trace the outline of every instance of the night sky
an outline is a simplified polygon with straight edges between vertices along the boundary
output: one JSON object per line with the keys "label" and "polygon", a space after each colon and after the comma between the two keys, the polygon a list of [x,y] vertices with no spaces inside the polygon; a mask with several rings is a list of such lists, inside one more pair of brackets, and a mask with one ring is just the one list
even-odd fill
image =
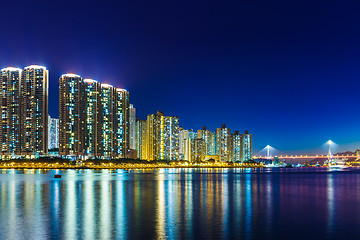
{"label": "night sky", "polygon": [[196,1],[91,1],[6,1],[0,3],[1,15],[0,66],[22,67],[32,64],[46,65],[50,72],[50,85],[49,112],[52,117],[58,117],[58,79],[61,74],[71,72],[128,90],[139,117],[145,119],[146,115],[161,110],[167,115],[176,115],[180,117],[180,125],[186,129],[200,129],[205,124],[211,131],[225,123],[233,130],[248,131],[254,134],[254,149],[261,149],[269,144],[283,152],[307,152],[316,149],[329,139],[342,146],[342,150],[355,149],[360,139],[360,13],[360,3],[354,1]]}

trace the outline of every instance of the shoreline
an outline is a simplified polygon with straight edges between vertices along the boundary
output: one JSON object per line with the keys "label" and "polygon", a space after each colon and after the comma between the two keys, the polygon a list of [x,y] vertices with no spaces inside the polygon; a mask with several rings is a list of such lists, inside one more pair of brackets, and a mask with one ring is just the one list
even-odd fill
{"label": "shoreline", "polygon": [[6,169],[23,170],[32,169],[37,170],[35,169],[48,170],[66,170],[70,169],[79,170],[84,170],[88,169],[92,170],[113,169],[119,169],[126,170],[130,169],[134,170],[139,169],[139,170],[146,169],[171,169],[190,168],[188,169],[195,168],[202,168],[206,169],[213,168],[266,168],[263,166],[257,166],[245,165],[243,166],[110,166],[102,167],[104,166],[94,167],[96,166],[88,167],[89,166],[83,167],[79,166],[75,167],[66,166],[60,167],[53,167],[45,166],[47,167],[19,166],[0,166],[0,169]]}

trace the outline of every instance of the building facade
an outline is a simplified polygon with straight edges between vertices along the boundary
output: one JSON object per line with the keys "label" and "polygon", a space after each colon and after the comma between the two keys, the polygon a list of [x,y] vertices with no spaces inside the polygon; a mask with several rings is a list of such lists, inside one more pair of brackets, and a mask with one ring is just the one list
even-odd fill
{"label": "building facade", "polygon": [[136,149],[136,132],[137,134],[136,127],[136,110],[133,105],[134,104],[130,104],[129,107],[129,133],[130,149]]}
{"label": "building facade", "polygon": [[164,116],[163,112],[159,111],[155,114],[148,115],[147,120],[146,152],[146,160],[150,161],[153,160],[179,160],[179,118],[175,116]]}
{"label": "building facade", "polygon": [[85,141],[84,145],[85,149],[85,153],[89,158],[98,157],[102,151],[101,137],[102,138],[101,132],[101,128],[102,124],[100,112],[101,107],[100,96],[100,83],[95,80],[91,79],[84,79],[85,103]]}
{"label": "building facade", "polygon": [[103,158],[107,159],[114,158],[123,158],[127,157],[129,146],[129,94],[126,90],[114,87],[108,84],[101,84],[92,79],[87,79],[83,80],[79,75],[71,74],[63,74],[59,80],[60,86],[60,99],[59,103],[60,117],[60,136],[59,151],[62,156],[89,158]]}
{"label": "building facade", "polygon": [[206,145],[205,140],[200,138],[195,138],[197,139],[191,139],[191,151],[190,162],[199,162],[204,161],[206,155]]}
{"label": "building facade", "polygon": [[22,116],[22,136],[24,136],[23,141],[22,151],[24,155],[46,155],[48,151],[48,92],[49,72],[44,66],[30,65],[32,66],[25,67],[22,76],[22,89],[21,93],[22,97],[22,104],[21,108]]}
{"label": "building facade", "polygon": [[48,116],[48,122],[49,120],[48,127],[48,149],[51,150],[58,149],[59,147],[59,119],[55,118],[50,118],[52,117]]}
{"label": "building facade", "polygon": [[230,129],[225,127],[227,126],[224,124],[222,124],[222,127],[216,129],[216,154],[219,155],[220,155],[220,160],[223,161],[231,161],[231,136]]}
{"label": "building facade", "polygon": [[232,136],[232,153],[231,160],[234,162],[242,162],[241,147],[242,141],[242,137],[239,133],[239,131],[234,131],[234,134]]}
{"label": "building facade", "polygon": [[1,115],[0,119],[1,123],[0,137],[1,151],[1,155],[12,157],[21,156],[34,157],[48,154],[48,87],[49,75],[48,70],[44,67],[36,65],[31,65],[23,69],[9,67],[2,69],[0,74],[1,90]]}
{"label": "building facade", "polygon": [[205,125],[202,129],[197,131],[197,138],[202,139],[205,141],[205,147],[206,155],[215,155],[217,150],[216,147],[216,134],[206,129],[206,127]]}
{"label": "building facade", "polygon": [[22,69],[18,68],[9,67],[7,68],[1,69],[1,73],[0,77],[1,83],[1,126],[0,130],[1,146],[1,155],[8,156],[21,155],[21,144],[23,141],[21,137],[21,95],[21,91]]}
{"label": "building facade", "polygon": [[247,161],[252,159],[253,153],[253,137],[251,133],[250,135],[248,131],[245,131],[245,134],[241,134],[241,160],[242,162]]}
{"label": "building facade", "polygon": [[137,119],[136,122],[136,146],[137,156],[138,158],[143,160],[147,158],[146,144],[147,130],[147,124],[146,120],[141,120]]}
{"label": "building facade", "polygon": [[179,159],[182,160],[191,161],[193,154],[194,156],[193,149],[193,140],[196,139],[196,135],[197,135],[192,129],[188,130],[181,129],[179,133]]}
{"label": "building facade", "polygon": [[114,124],[113,129],[114,127],[114,142],[115,158],[125,158],[129,156],[130,152],[130,124],[129,115],[130,117],[129,111],[130,107],[129,100],[129,92],[124,89],[117,88],[115,92],[115,99]]}
{"label": "building facade", "polygon": [[59,80],[59,154],[63,156],[77,157],[82,157],[84,155],[85,145],[85,93],[84,89],[83,78],[75,74],[63,74]]}

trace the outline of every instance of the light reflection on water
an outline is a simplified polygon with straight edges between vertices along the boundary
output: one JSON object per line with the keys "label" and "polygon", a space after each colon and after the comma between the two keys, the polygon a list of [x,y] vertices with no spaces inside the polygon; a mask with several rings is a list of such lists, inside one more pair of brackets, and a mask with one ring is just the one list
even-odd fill
{"label": "light reflection on water", "polygon": [[[155,170],[57,170],[0,170],[0,239],[164,239],[168,238],[185,239],[288,239],[303,239],[311,236],[320,239],[356,239],[360,232],[358,226],[360,222],[360,173],[357,168],[346,172],[330,172],[325,169],[259,169],[253,170],[245,169],[159,169]],[[61,173],[62,179],[56,179],[52,177],[56,173]]]}

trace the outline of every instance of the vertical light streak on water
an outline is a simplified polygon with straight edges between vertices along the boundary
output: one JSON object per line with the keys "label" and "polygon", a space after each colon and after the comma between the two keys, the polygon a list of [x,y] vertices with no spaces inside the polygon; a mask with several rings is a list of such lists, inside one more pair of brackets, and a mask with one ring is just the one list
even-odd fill
{"label": "vertical light streak on water", "polygon": [[[4,170],[1,170],[0,175],[0,214],[0,229],[6,229],[6,227],[4,227],[8,224],[8,220],[7,218],[5,222],[5,216],[9,213],[6,211],[9,207],[7,203],[8,202],[8,198],[7,193],[8,195],[8,190],[7,185],[6,187],[7,182],[3,180],[3,178],[2,174],[6,173],[5,172]],[[10,229],[7,229],[6,234],[7,232]]]}
{"label": "vertical light streak on water", "polygon": [[[233,186],[234,190],[233,192],[234,192],[233,198],[235,202],[235,210],[236,208],[235,217],[235,226],[237,226],[237,229],[241,229],[242,225],[243,227],[242,214],[242,188],[241,188],[243,184],[241,180],[241,178],[242,174],[236,174],[235,177],[236,178],[235,183]],[[243,236],[239,236],[237,233],[235,237],[237,239],[239,239]],[[236,170],[237,173],[239,173],[239,170]],[[236,231],[236,233],[240,232],[241,231]]]}
{"label": "vertical light streak on water", "polygon": [[246,239],[251,239],[251,231],[252,225],[251,227],[252,221],[252,179],[252,174],[250,173],[246,173],[245,176],[245,233]]}
{"label": "vertical light streak on water", "polygon": [[50,188],[50,190],[52,194],[52,198],[50,203],[52,214],[52,219],[53,223],[51,225],[54,230],[52,231],[54,234],[58,234],[60,231],[60,225],[61,221],[60,216],[60,181],[55,180],[50,184],[52,184],[52,188]]}
{"label": "vertical light streak on water", "polygon": [[[217,199],[219,196],[219,194],[214,193],[214,188],[217,189],[217,181],[216,176],[218,176],[217,174],[213,175],[206,175],[206,172],[205,174],[201,174],[201,188],[200,188],[202,191],[200,200],[201,204],[200,206],[201,214],[205,215],[200,217],[202,218],[200,219],[204,219],[205,224],[207,225],[211,224],[211,221],[214,220],[214,215],[213,217],[214,209],[215,204],[216,206]],[[204,231],[207,229],[201,224],[201,230]],[[208,172],[208,169],[204,171]],[[206,179],[209,178],[211,179]]]}
{"label": "vertical light streak on water", "polygon": [[168,179],[165,183],[167,190],[166,189],[167,194],[164,196],[168,199],[165,199],[166,202],[162,203],[167,206],[168,206],[166,213],[167,214],[166,219],[167,219],[166,224],[167,236],[170,238],[178,238],[177,233],[177,226],[176,222],[178,219],[176,213],[178,206],[176,205],[177,201],[177,197],[174,195],[176,195],[178,191],[173,185],[177,186],[177,182],[175,181],[174,180],[174,175],[176,174],[172,174],[173,170],[167,175]]}
{"label": "vertical light streak on water", "polygon": [[333,234],[334,221],[335,209],[334,195],[335,195],[334,189],[333,174],[334,173],[330,173],[328,174],[327,183],[327,197],[328,215],[328,235],[329,239],[331,239]]}
{"label": "vertical light streak on water", "polygon": [[96,228],[95,219],[94,208],[94,204],[95,198],[93,190],[94,186],[93,185],[94,181],[92,177],[92,171],[89,171],[85,173],[86,175],[86,179],[88,179],[84,181],[83,208],[82,215],[83,225],[83,229],[84,239],[96,239],[95,236],[94,229]]}
{"label": "vertical light streak on water", "polygon": [[[138,178],[139,174],[139,170],[134,176],[134,211],[135,219],[141,219],[140,213],[141,209],[141,202],[140,197],[139,182]],[[139,229],[139,225],[140,223],[139,221],[135,221],[134,223],[136,231]]]}
{"label": "vertical light streak on water", "polygon": [[111,220],[110,205],[111,207],[110,199],[109,195],[111,195],[111,192],[109,190],[109,183],[110,185],[109,177],[109,173],[107,170],[103,170],[102,173],[102,179],[100,189],[101,187],[100,204],[100,239],[110,239],[111,237],[111,228],[110,230],[111,224]]}
{"label": "vertical light streak on water", "polygon": [[228,171],[223,171],[222,175],[221,184],[222,182],[221,190],[223,191],[221,195],[222,197],[221,201],[222,209],[222,222],[223,238],[226,239],[228,238],[229,230],[228,225],[229,227],[229,215],[228,211],[229,205],[229,195],[228,191],[229,177],[229,171],[227,170]]}
{"label": "vertical light streak on water", "polygon": [[[267,175],[266,188],[266,223],[265,230],[267,234],[270,234],[271,232],[271,219],[273,215],[272,210],[272,182],[271,175],[269,174]],[[268,236],[269,238],[271,237],[269,236]]]}
{"label": "vertical light streak on water", "polygon": [[126,201],[125,197],[126,195],[124,183],[125,183],[125,179],[121,179],[117,181],[116,182],[116,201],[115,205],[116,211],[116,226],[118,230],[116,232],[116,238],[119,239],[126,239],[127,237],[127,230],[128,232],[127,225],[127,220],[126,215],[127,217],[126,205]]}
{"label": "vertical light streak on water", "polygon": [[34,186],[35,193],[34,191],[34,204],[32,212],[33,212],[33,225],[28,227],[31,233],[31,235],[30,239],[45,239],[47,238],[46,231],[44,224],[44,215],[45,215],[44,211],[43,196],[43,192],[44,184],[41,182],[35,180],[34,177],[38,175],[32,175],[33,179],[29,182]]}
{"label": "vertical light streak on water", "polygon": [[156,209],[156,227],[157,239],[164,239],[166,238],[165,225],[165,220],[166,222],[165,215],[165,203],[166,205],[165,198],[165,188],[164,183],[165,177],[164,179],[163,169],[159,169],[159,172],[157,172],[157,188]]}
{"label": "vertical light streak on water", "polygon": [[186,223],[187,235],[187,239],[191,239],[192,238],[193,230],[193,191],[192,178],[193,174],[188,174],[190,175],[184,175],[186,176],[185,183],[185,195],[187,199],[185,199],[186,217]]}
{"label": "vertical light streak on water", "polygon": [[76,207],[78,203],[76,198],[75,187],[75,181],[72,179],[76,176],[70,175],[66,176],[71,179],[66,180],[65,184],[66,184],[65,212],[64,227],[65,234],[64,234],[66,239],[77,239],[76,232],[76,223],[77,218],[76,213]]}
{"label": "vertical light streak on water", "polygon": [[[33,230],[36,229],[36,221],[34,221],[35,216],[37,211],[36,207],[37,203],[35,202],[37,199],[35,201],[34,197],[36,193],[35,184],[34,185],[34,180],[30,181],[30,177],[26,176],[26,174],[23,175],[26,179],[24,182],[23,196],[19,195],[16,199],[21,199],[23,200],[24,210],[23,208],[24,215],[23,213],[24,218],[26,218],[25,222],[32,222],[31,226],[25,224],[24,227],[23,225],[25,232],[28,228],[27,236],[31,239],[34,238],[33,234]],[[20,194],[21,192],[17,193]]]}
{"label": "vertical light streak on water", "polygon": [[11,180],[7,182],[9,183],[8,190],[8,198],[7,202],[8,204],[7,209],[8,209],[7,213],[8,221],[8,226],[4,226],[9,228],[9,232],[8,239],[21,239],[22,234],[21,233],[23,230],[23,226],[19,220],[19,222],[17,221],[18,213],[17,205],[19,199],[23,199],[19,196],[16,195],[18,195],[16,191],[16,176],[14,173]]}

